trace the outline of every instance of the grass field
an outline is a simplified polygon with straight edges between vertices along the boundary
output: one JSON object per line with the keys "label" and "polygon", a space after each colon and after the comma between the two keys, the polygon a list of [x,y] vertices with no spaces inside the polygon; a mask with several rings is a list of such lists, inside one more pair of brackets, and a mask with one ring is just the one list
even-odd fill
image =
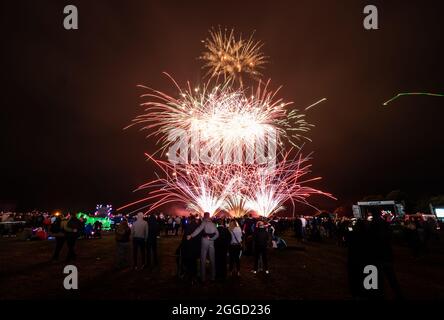
{"label": "grass field", "polygon": [[[280,251],[270,249],[270,275],[266,276],[262,274],[254,275],[250,272],[254,260],[250,257],[242,257],[241,264],[242,273],[240,278],[229,278],[223,283],[218,282],[192,286],[177,279],[175,252],[181,237],[168,236],[159,238],[160,265],[158,269],[135,271],[131,270],[113,271],[115,248],[114,237],[106,234],[102,239],[78,241],[76,249],[78,257],[75,263],[79,272],[79,290],[64,290],[63,285],[65,262],[49,262],[54,246],[54,241],[24,241],[17,238],[0,238],[0,299],[151,299],[171,300],[178,299],[255,299],[336,300],[351,299],[349,291],[346,270],[346,249],[339,247],[332,242],[297,244],[290,234],[285,237],[289,247]],[[395,269],[404,294],[409,299],[444,299],[444,256],[441,244],[419,259],[412,257],[408,248],[395,246]],[[66,256],[66,248],[63,249],[61,257]]]}

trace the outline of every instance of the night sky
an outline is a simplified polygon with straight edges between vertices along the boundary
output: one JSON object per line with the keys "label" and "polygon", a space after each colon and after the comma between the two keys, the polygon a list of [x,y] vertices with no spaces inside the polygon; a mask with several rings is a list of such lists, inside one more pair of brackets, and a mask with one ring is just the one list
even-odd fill
{"label": "night sky", "polygon": [[[161,72],[167,71],[182,85],[187,79],[196,84],[205,74],[197,57],[201,54],[208,29],[222,25],[250,35],[255,29],[255,38],[265,43],[263,50],[270,60],[264,72],[264,78],[271,78],[273,87],[283,86],[281,97],[294,102],[296,107],[304,107],[325,96],[328,101],[310,110],[308,120],[316,125],[309,135],[314,141],[304,146],[306,152],[314,151],[313,172],[324,179],[315,186],[331,192],[340,200],[326,203],[333,206],[359,199],[368,194],[385,194],[396,188],[417,196],[444,193],[443,142],[444,97],[402,97],[385,108],[381,104],[399,92],[419,91],[444,93],[443,5],[438,1],[177,1],[19,1],[3,0],[1,4],[2,78],[1,155],[0,204],[16,204],[18,210],[35,209],[53,210],[57,208],[91,210],[98,203],[112,203],[117,207],[143,195],[131,191],[153,176],[153,167],[145,161],[143,153],[155,151],[153,140],[146,140],[138,129],[122,130],[140,110],[139,83],[173,94],[177,93]],[[363,28],[363,9],[366,4],[378,5],[380,30],[368,31]],[[75,4],[79,11],[79,29],[68,31],[63,28],[63,6]]]}

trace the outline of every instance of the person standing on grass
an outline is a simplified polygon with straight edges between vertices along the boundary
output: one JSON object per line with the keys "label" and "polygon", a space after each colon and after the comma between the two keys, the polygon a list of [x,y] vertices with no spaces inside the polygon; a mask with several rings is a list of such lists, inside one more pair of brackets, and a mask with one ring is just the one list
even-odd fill
{"label": "person standing on grass", "polygon": [[215,247],[215,253],[216,275],[217,280],[225,280],[227,273],[227,258],[230,245],[231,241],[231,234],[225,224],[223,220],[219,219],[217,222],[217,229],[219,233],[219,237],[214,241]]}
{"label": "person standing on grass", "polygon": [[240,258],[242,246],[242,231],[238,224],[234,219],[230,221],[228,229],[231,235],[231,241],[229,249],[229,270],[233,276],[235,274],[234,267],[236,267],[237,275],[239,278],[240,274]]}
{"label": "person standing on grass", "polygon": [[183,216],[181,218],[181,230],[183,235],[185,233],[185,229],[188,221],[187,217]]}
{"label": "person standing on grass", "polygon": [[115,233],[116,245],[116,269],[122,269],[128,267],[129,263],[130,246],[130,242],[131,230],[126,219],[123,219],[116,229]]}
{"label": "person standing on grass", "polygon": [[259,264],[259,260],[262,259],[262,265],[264,270],[266,274],[269,274],[268,266],[267,253],[267,248],[269,241],[269,233],[266,229],[263,221],[259,221],[257,224],[257,227],[253,235],[253,244],[254,258],[255,260],[253,273],[256,274],[258,270]]}
{"label": "person standing on grass", "polygon": [[208,212],[205,212],[203,221],[200,225],[192,234],[187,236],[187,240],[190,240],[195,237],[202,233],[201,237],[201,257],[200,255],[201,263],[201,279],[203,283],[205,280],[206,268],[206,261],[208,255],[209,257],[211,268],[211,280],[214,281],[215,279],[216,268],[215,263],[215,254],[214,241],[219,237],[219,233],[216,226],[212,221]]}
{"label": "person standing on grass", "polygon": [[68,249],[68,254],[66,260],[68,262],[76,259],[75,247],[76,241],[78,237],[81,226],[81,222],[80,221],[75,214],[71,214],[69,219],[66,223],[63,228],[64,228],[65,236]]}
{"label": "person standing on grass", "polygon": [[59,259],[59,255],[64,245],[65,241],[65,236],[63,228],[63,224],[67,223],[66,222],[65,218],[61,218],[57,216],[54,221],[51,225],[50,230],[50,235],[54,237],[56,243],[54,252],[52,258],[53,261],[57,261]]}
{"label": "person standing on grass", "polygon": [[301,218],[298,215],[294,221],[294,232],[296,239],[300,242],[302,242],[303,238],[303,227]]}
{"label": "person standing on grass", "polygon": [[138,260],[137,258],[139,250],[141,252],[142,268],[146,267],[145,266],[145,244],[148,238],[148,223],[144,220],[143,213],[139,212],[137,215],[137,220],[133,224],[131,228],[131,233],[133,244],[133,263],[134,263],[133,267],[136,271],[138,268]]}
{"label": "person standing on grass", "polygon": [[189,241],[187,240],[187,236],[192,234],[199,226],[195,216],[191,215],[188,219],[188,223],[186,225],[184,229],[182,243],[182,252],[183,264],[185,268],[185,273],[187,277],[193,285],[197,277],[197,262],[199,258],[200,252],[201,240],[198,235]]}
{"label": "person standing on grass", "polygon": [[174,227],[174,221],[173,217],[169,216],[167,220],[167,228],[166,235],[170,235],[168,234],[173,233]]}
{"label": "person standing on grass", "polygon": [[245,246],[244,255],[249,256],[253,254],[253,235],[255,231],[256,220],[255,220],[251,214],[249,214],[245,221],[243,226],[243,230],[245,237]]}
{"label": "person standing on grass", "polygon": [[365,298],[366,290],[363,285],[363,278],[365,275],[363,271],[366,265],[369,265],[369,251],[370,245],[369,241],[368,228],[366,221],[358,219],[352,230],[346,233],[347,253],[347,269],[350,291],[353,298],[358,299]]}
{"label": "person standing on grass", "polygon": [[392,231],[389,224],[382,218],[381,213],[378,209],[371,209],[373,220],[369,223],[368,232],[368,237],[370,242],[369,249],[369,264],[376,266],[379,272],[378,275],[379,289],[374,291],[374,298],[379,299],[385,297],[383,282],[384,278],[386,279],[394,294],[396,299],[403,299],[403,295],[395,272],[393,262],[392,239]]}
{"label": "person standing on grass", "polygon": [[181,218],[178,216],[177,215],[174,221],[174,234],[176,237],[179,233],[179,231],[181,224],[182,221]]}
{"label": "person standing on grass", "polygon": [[[148,219],[148,236],[146,252],[147,254],[147,264],[150,268],[151,267],[151,263],[152,261],[154,267],[158,265],[157,244],[157,239],[159,232],[159,227],[158,223],[157,218],[155,214],[151,214]],[[152,257],[153,259],[150,258]]]}
{"label": "person standing on grass", "polygon": [[300,219],[302,228],[301,227],[302,237],[302,241],[305,241],[306,239],[306,233],[307,221],[302,214],[299,218]]}
{"label": "person standing on grass", "polygon": [[65,218],[61,219],[62,218],[57,217],[53,223],[50,228],[50,234],[55,237],[56,241],[56,245],[52,260],[57,261],[60,253],[63,248],[65,241],[68,247],[68,252],[66,260],[68,262],[76,258],[75,250],[75,243],[78,236],[78,232],[81,224],[79,219],[74,215],[68,214]]}

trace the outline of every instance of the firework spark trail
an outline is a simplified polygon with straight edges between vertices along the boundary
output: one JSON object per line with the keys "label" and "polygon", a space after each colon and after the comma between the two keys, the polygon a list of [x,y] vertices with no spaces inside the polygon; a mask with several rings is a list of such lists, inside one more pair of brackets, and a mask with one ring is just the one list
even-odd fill
{"label": "firework spark trail", "polygon": [[400,93],[383,103],[383,106],[387,106],[387,105],[400,97],[404,96],[421,95],[429,96],[444,97],[444,94],[431,93],[421,92],[409,92],[405,93]]}
{"label": "firework spark trail", "polygon": [[307,186],[306,184],[321,179],[320,177],[305,179],[305,176],[310,173],[311,164],[308,164],[310,157],[303,157],[300,153],[292,160],[287,159],[290,153],[289,151],[282,161],[278,162],[276,168],[270,170],[266,168],[257,173],[253,186],[247,186],[250,191],[247,195],[247,202],[246,207],[250,210],[254,211],[261,216],[268,217],[284,209],[283,205],[287,202],[291,202],[294,208],[294,203],[301,203],[313,207],[306,199],[313,195],[323,195],[335,199],[331,194]]}
{"label": "firework spark trail", "polygon": [[317,105],[322,102],[327,100],[327,98],[323,98],[314,103],[308,106],[304,109],[306,111]]}
{"label": "firework spark trail", "polygon": [[[150,189],[148,196],[144,198],[143,202],[151,202],[147,211],[148,213],[165,204],[173,202],[180,202],[186,204],[188,209],[192,212],[201,214],[208,211],[212,216],[218,212],[223,207],[223,203],[228,194],[233,188],[234,181],[232,177],[222,170],[220,166],[196,165],[176,166],[168,162],[157,160],[150,155],[146,154],[149,160],[153,161],[163,172],[164,177],[153,180],[139,187],[136,191]],[[134,204],[141,204],[137,202],[118,209],[123,209]]]}
{"label": "firework spark trail", "polygon": [[[241,144],[253,149],[255,143],[262,142],[267,137],[276,135],[277,143],[281,144],[285,141],[289,141],[292,145],[297,146],[304,140],[310,140],[305,136],[312,126],[307,122],[304,114],[297,109],[287,110],[292,103],[277,97],[280,88],[273,91],[268,89],[271,81],[258,85],[256,89],[251,89],[251,95],[247,95],[245,90],[233,88],[226,83],[211,88],[207,85],[192,89],[189,83],[186,89],[181,89],[167,73],[179,91],[179,98],[174,98],[164,93],[147,87],[140,86],[150,91],[140,97],[149,99],[141,104],[144,109],[144,113],[136,117],[130,126],[141,125],[141,130],[149,130],[147,137],[153,136],[158,137],[159,151],[164,153],[168,146],[174,142],[170,137],[180,136],[180,132],[185,132],[191,137],[198,137],[201,142],[210,149],[218,146],[231,155]],[[324,100],[320,100],[316,104]]]}
{"label": "firework spark trail", "polygon": [[263,45],[261,42],[253,41],[253,34],[247,39],[243,39],[241,35],[237,38],[234,34],[234,30],[228,31],[226,28],[223,32],[220,28],[218,30],[212,29],[209,31],[210,37],[203,41],[206,49],[199,58],[205,62],[203,68],[208,70],[206,75],[217,80],[221,77],[226,81],[231,82],[238,81],[241,87],[243,85],[242,74],[246,74],[256,79],[261,75],[258,69],[261,69],[266,62],[267,58],[260,51]]}
{"label": "firework spark trail", "polygon": [[184,203],[191,212],[198,213],[208,212],[213,216],[221,210],[225,210],[234,216],[239,216],[252,211],[264,217],[268,217],[282,210],[285,203],[290,201],[293,205],[297,202],[312,206],[307,202],[307,198],[313,195],[322,195],[335,199],[331,194],[306,186],[307,183],[321,179],[318,177],[304,180],[305,176],[310,172],[309,157],[304,157],[300,154],[292,160],[287,160],[288,152],[283,160],[279,162],[275,168],[258,165],[239,165],[235,164],[225,165],[198,165],[176,166],[170,163],[158,160],[147,154],[148,159],[154,162],[163,171],[164,177],[153,180],[139,187],[136,191],[149,190],[148,196],[141,200],[118,209],[119,211],[128,207],[143,204],[142,208],[150,212],[167,203],[176,202]]}

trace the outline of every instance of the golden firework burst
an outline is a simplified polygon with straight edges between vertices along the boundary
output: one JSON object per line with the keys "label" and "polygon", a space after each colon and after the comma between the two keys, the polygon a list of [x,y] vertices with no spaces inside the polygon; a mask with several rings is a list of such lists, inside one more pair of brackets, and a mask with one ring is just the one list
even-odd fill
{"label": "golden firework burst", "polygon": [[243,39],[241,34],[236,38],[233,28],[229,32],[227,28],[223,31],[220,29],[211,29],[209,38],[203,41],[206,49],[199,58],[205,61],[203,68],[208,69],[206,76],[213,78],[223,77],[225,81],[238,81],[241,86],[243,85],[242,79],[242,75],[246,74],[255,79],[259,78],[261,74],[259,71],[267,61],[261,50],[263,43],[253,40],[253,33],[249,38]]}

